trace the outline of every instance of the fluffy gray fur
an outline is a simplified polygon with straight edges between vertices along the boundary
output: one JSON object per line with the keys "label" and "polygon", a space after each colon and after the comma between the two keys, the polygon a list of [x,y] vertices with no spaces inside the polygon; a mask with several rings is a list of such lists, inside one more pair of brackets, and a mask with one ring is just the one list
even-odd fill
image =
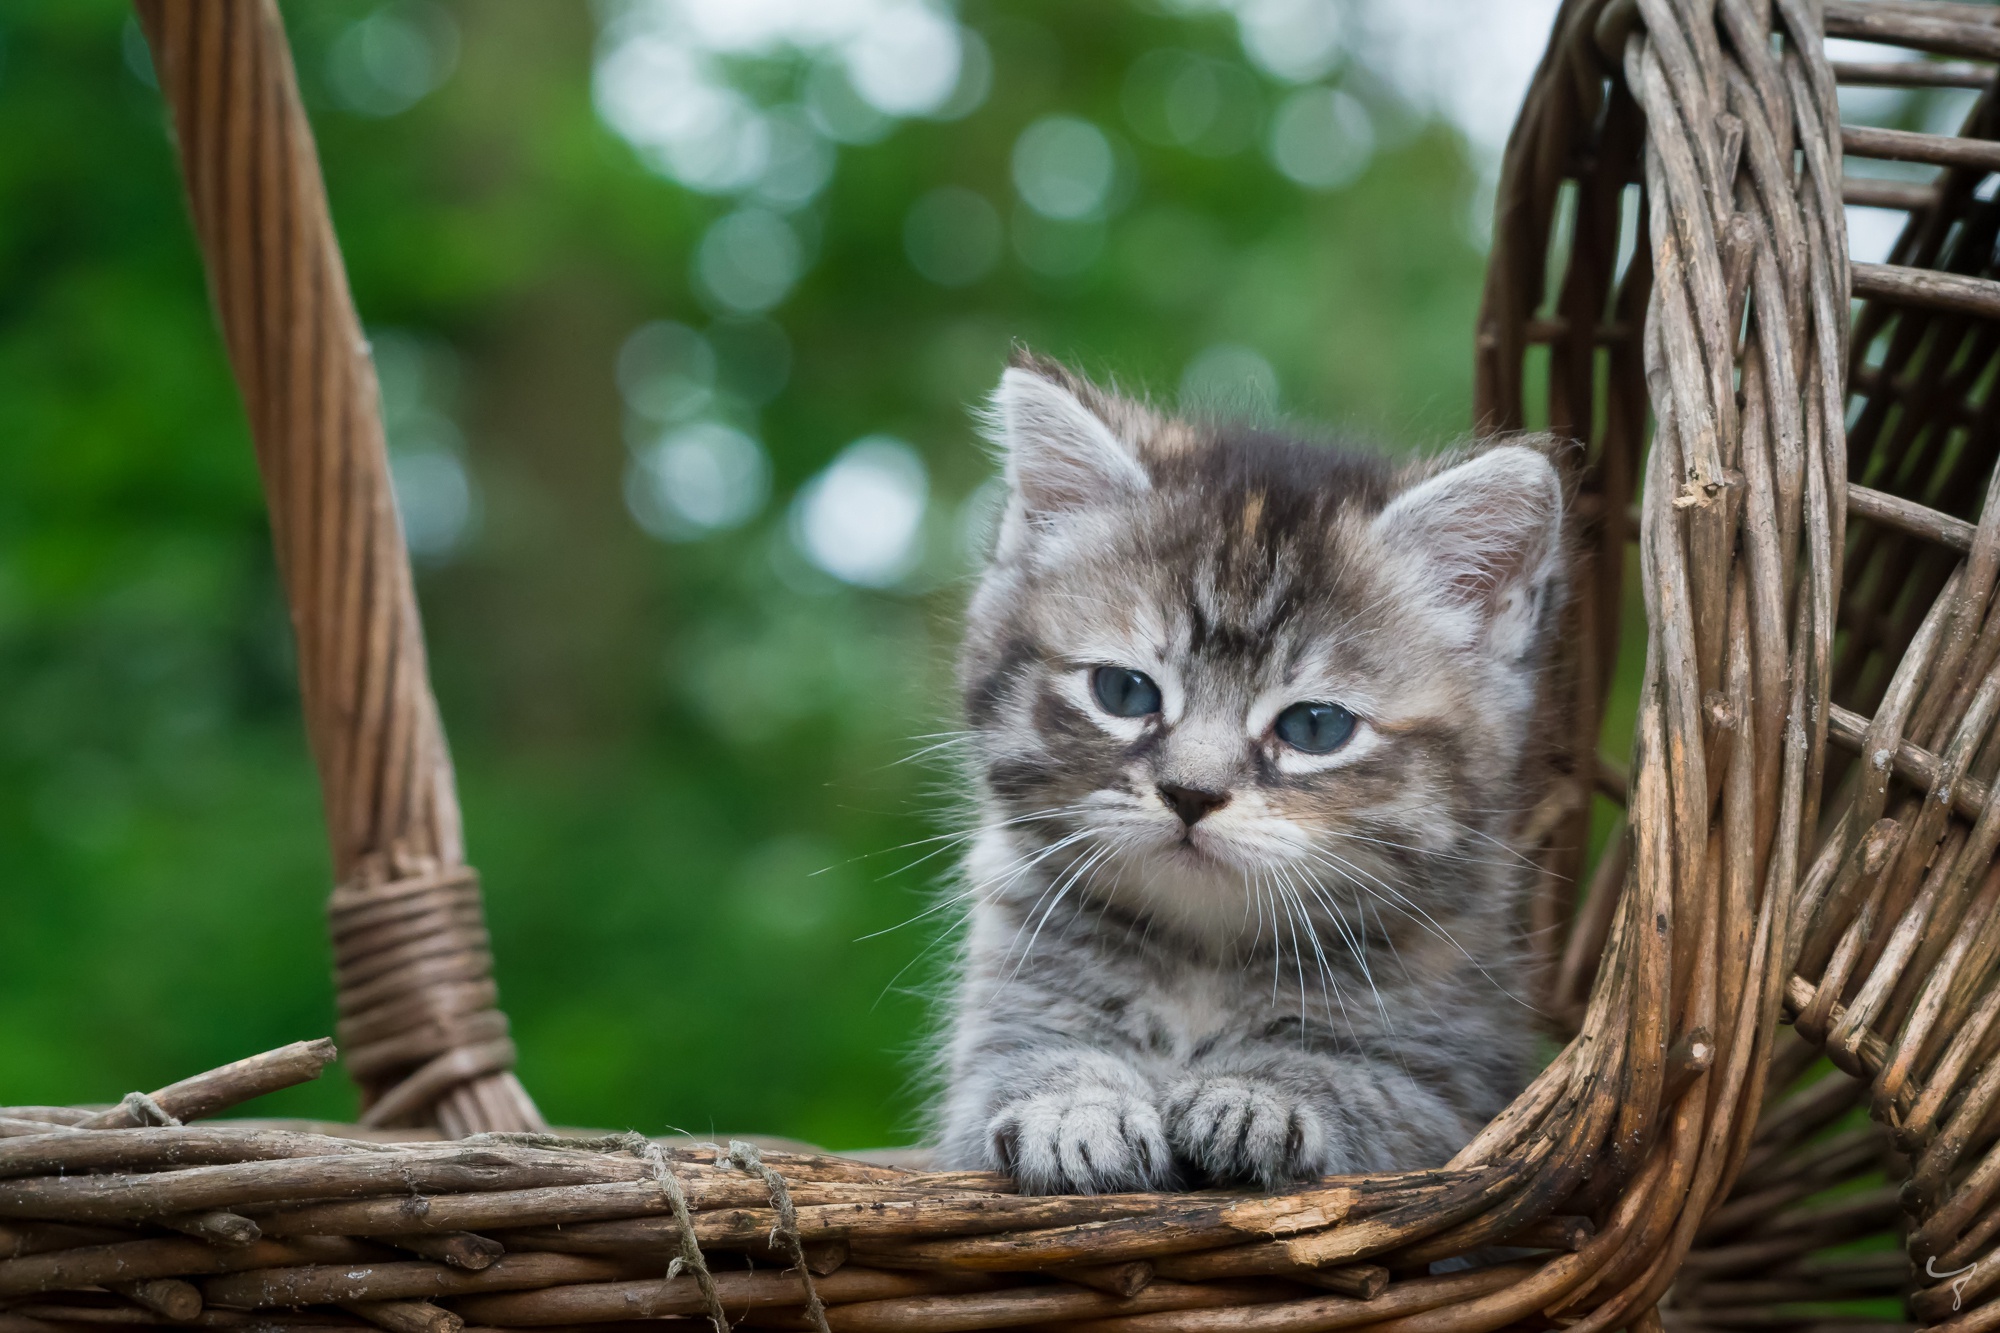
{"label": "fluffy gray fur", "polygon": [[[1441,1165],[1521,1087],[1530,1051],[1532,1016],[1521,1001],[1518,911],[1526,864],[1510,846],[1543,650],[1558,599],[1564,490],[1544,447],[1510,442],[1401,468],[1375,455],[1162,416],[1024,353],[1006,371],[989,411],[1011,492],[992,558],[971,605],[960,667],[979,817],[964,870],[971,913],[946,1045],[937,1139],[948,1167],[1006,1169],[1027,1192],[1088,1192],[1246,1181],[1273,1188],[1317,1174]],[[1334,701],[1358,718],[1352,738],[1332,754],[1310,755],[1277,739],[1273,718],[1297,701]],[[1092,694],[1093,669],[1138,669],[1158,684],[1162,705],[1147,717],[1114,717]],[[1175,787],[1209,793],[1215,809],[1186,823],[1168,795]]]}

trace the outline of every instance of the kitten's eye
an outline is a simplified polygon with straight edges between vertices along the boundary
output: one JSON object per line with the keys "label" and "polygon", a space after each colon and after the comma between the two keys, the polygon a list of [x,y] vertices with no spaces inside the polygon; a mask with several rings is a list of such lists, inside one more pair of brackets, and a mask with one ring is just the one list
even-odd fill
{"label": "kitten's eye", "polygon": [[1154,681],[1142,672],[1120,667],[1101,666],[1093,669],[1091,680],[1093,694],[1099,704],[1110,714],[1121,717],[1139,717],[1159,712],[1162,702],[1160,690]]}
{"label": "kitten's eye", "polygon": [[1307,701],[1292,705],[1279,714],[1274,723],[1274,733],[1289,746],[1310,754],[1326,754],[1337,750],[1350,739],[1355,729],[1357,718],[1346,709],[1334,703]]}

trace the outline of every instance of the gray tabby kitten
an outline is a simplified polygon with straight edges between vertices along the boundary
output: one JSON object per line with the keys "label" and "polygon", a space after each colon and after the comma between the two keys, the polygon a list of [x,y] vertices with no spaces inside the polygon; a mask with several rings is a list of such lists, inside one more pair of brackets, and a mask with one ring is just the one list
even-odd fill
{"label": "gray tabby kitten", "polygon": [[1530,1050],[1532,1017],[1519,999],[1518,910],[1526,863],[1508,847],[1543,647],[1559,599],[1563,486],[1544,452],[1512,443],[1400,468],[1383,459],[1251,431],[1168,419],[1024,352],[1004,374],[989,411],[1011,491],[991,562],[972,601],[960,667],[980,818],[965,867],[971,919],[944,1058],[948,1085],[939,1113],[943,1163],[1011,1171],[1025,1192],[1092,1192],[1245,1181],[1272,1188],[1319,1174],[1441,1165],[1522,1086]]}

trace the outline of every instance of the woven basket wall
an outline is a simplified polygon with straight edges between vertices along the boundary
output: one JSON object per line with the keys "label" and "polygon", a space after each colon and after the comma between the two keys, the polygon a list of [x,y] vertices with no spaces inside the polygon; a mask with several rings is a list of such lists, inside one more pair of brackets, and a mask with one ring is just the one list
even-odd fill
{"label": "woven basket wall", "polygon": [[[1590,442],[1588,573],[1573,640],[1573,783],[1589,782],[1629,558],[1636,558],[1650,632],[1629,801],[1629,857],[1607,856],[1549,973],[1551,1007],[1597,1034],[1600,1009],[1629,987],[1625,1088],[1651,1100],[1649,1060],[1712,1038],[1717,1060],[1663,1117],[1677,1230],[1647,1291],[1660,1293],[1679,1249],[1690,1248],[1662,1316],[1670,1323],[1727,1328],[1900,1320],[1970,1329],[1999,1322],[1995,1149],[2000,955],[2000,808],[1988,811],[2000,744],[1989,741],[2000,696],[2000,616],[1991,616],[2000,514],[1988,501],[1999,443],[1990,389],[2000,337],[1990,173],[2000,169],[1991,62],[2000,55],[2000,9],[1903,1],[1658,3],[1566,4],[1509,148],[1477,355],[1482,425],[1523,426],[1536,398],[1551,429]],[[1977,99],[1956,137],[1841,124],[1835,86],[1976,89]],[[1889,264],[1849,264],[1843,200],[1908,216]],[[1845,64],[1823,59],[1822,35],[1879,43]],[[1584,814],[1575,810],[1552,848],[1580,846]],[[1549,852],[1552,896],[1576,862]],[[1923,165],[1887,176],[1880,161]]]}
{"label": "woven basket wall", "polygon": [[[275,6],[268,0],[141,0],[228,349],[248,407],[300,650],[302,692],[333,843],[341,1043],[367,1109],[349,1137],[174,1124],[301,1074],[297,1052],[195,1079],[106,1113],[0,1109],[0,1333],[112,1324],[376,1326],[403,1332],[740,1318],[765,1327],[918,1331],[1074,1324],[1111,1333],[1395,1327],[1398,1333],[1687,1328],[2000,1327],[2000,733],[2000,507],[1988,502],[2000,447],[2000,208],[1986,182],[2000,167],[2000,8],[1901,0],[1566,0],[1506,155],[1476,354],[1480,428],[1544,427],[1585,442],[1574,600],[1546,731],[1556,739],[1547,790],[1520,835],[1544,869],[1534,904],[1546,1012],[1570,1040],[1544,1074],[1444,1171],[1330,1180],[1288,1198],[1217,1194],[1023,1200],[996,1176],[926,1174],[827,1158],[550,1139],[514,1075],[387,475],[374,388]],[[1836,84],[1978,91],[1957,136],[1841,125]],[[1643,592],[1647,654],[1629,767],[1600,760],[1604,705],[1633,583]],[[1843,200],[1908,215],[1889,264],[1850,264]],[[1599,865],[1584,866],[1594,792],[1626,808]],[[1829,63],[1825,35],[1903,47],[1863,63]]]}

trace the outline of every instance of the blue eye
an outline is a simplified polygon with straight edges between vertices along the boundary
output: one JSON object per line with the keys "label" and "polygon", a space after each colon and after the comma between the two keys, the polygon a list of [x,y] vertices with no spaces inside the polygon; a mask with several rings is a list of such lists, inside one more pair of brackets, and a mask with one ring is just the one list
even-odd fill
{"label": "blue eye", "polygon": [[1101,666],[1093,669],[1091,678],[1092,692],[1098,703],[1111,715],[1123,717],[1140,717],[1159,712],[1161,707],[1161,693],[1155,682],[1142,672],[1120,667]]}
{"label": "blue eye", "polygon": [[1308,701],[1292,705],[1279,714],[1274,724],[1274,732],[1282,741],[1296,749],[1311,754],[1327,754],[1339,749],[1350,739],[1358,721],[1352,713],[1337,704]]}

